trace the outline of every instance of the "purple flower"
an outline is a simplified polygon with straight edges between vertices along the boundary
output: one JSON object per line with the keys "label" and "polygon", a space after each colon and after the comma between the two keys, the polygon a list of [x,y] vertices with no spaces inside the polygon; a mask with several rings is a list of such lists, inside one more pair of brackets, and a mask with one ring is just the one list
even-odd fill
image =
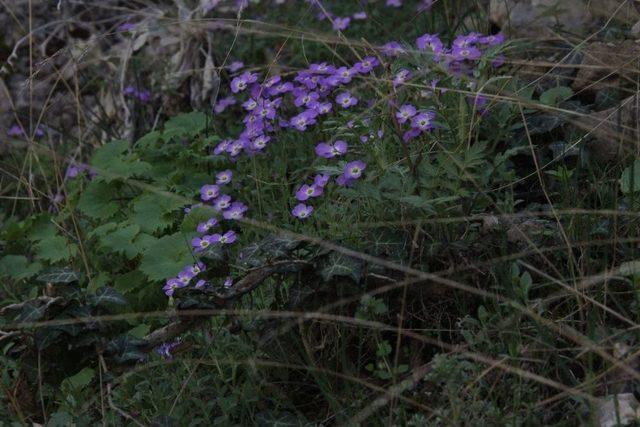
{"label": "purple flower", "polygon": [[126,95],[136,96],[138,93],[137,89],[132,86],[126,86],[123,90],[123,94]]}
{"label": "purple flower", "polygon": [[282,82],[284,83],[280,83],[273,87],[269,88],[269,95],[271,96],[280,95],[291,91],[295,88],[291,82]]}
{"label": "purple flower", "polygon": [[504,43],[505,39],[505,37],[503,33],[498,33],[498,34],[486,36],[487,37],[481,37],[479,40],[480,43],[483,44],[490,46],[495,46]]}
{"label": "purple flower", "polygon": [[316,63],[310,64],[309,69],[310,72],[318,74],[330,74],[334,72],[335,71],[335,67],[331,65],[329,65],[325,62],[321,62],[323,63]]}
{"label": "purple flower", "polygon": [[305,131],[309,125],[312,125],[316,123],[316,118],[318,114],[315,110],[309,109],[291,118],[290,123],[293,127],[300,131]]}
{"label": "purple flower", "polygon": [[260,151],[265,148],[270,139],[271,138],[265,135],[260,135],[252,140],[250,143],[250,149],[253,151]]}
{"label": "purple flower", "polygon": [[223,212],[223,217],[228,220],[236,220],[244,218],[244,214],[249,208],[244,204],[240,202],[233,202],[228,209]]}
{"label": "purple flower", "polygon": [[194,264],[190,265],[189,265],[185,267],[185,271],[187,271],[191,273],[194,278],[196,276],[200,273],[206,270],[206,265],[202,262],[199,261]]}
{"label": "purple flower", "polygon": [[407,122],[410,118],[414,117],[417,111],[415,107],[414,106],[409,104],[404,104],[406,105],[401,106],[399,110],[396,114],[396,118],[397,118],[399,123],[403,123]]}
{"label": "purple flower", "polygon": [[382,46],[382,54],[386,56],[392,57],[396,57],[406,53],[406,51],[399,42],[391,41]]}
{"label": "purple flower", "polygon": [[416,45],[419,50],[424,50],[429,49],[435,53],[441,53],[444,48],[443,44],[438,35],[434,34],[424,34],[416,39]]}
{"label": "purple flower", "polygon": [[177,340],[171,343],[165,343],[157,347],[155,350],[163,359],[167,359],[170,360],[174,357],[171,353],[176,347],[180,345],[180,339],[177,339]]}
{"label": "purple flower", "polygon": [[200,190],[201,200],[206,201],[208,201],[215,198],[219,195],[219,187],[216,185],[203,185]]}
{"label": "purple flower", "polygon": [[337,86],[337,84],[333,84],[329,80],[331,77],[335,78],[338,84],[341,83],[346,84],[351,82],[353,75],[356,73],[355,70],[343,66],[339,68],[334,72],[336,73],[327,80],[331,86]]}
{"label": "purple flower", "polygon": [[135,23],[126,22],[122,24],[120,24],[117,28],[117,30],[123,32],[131,31],[131,30],[135,29],[136,25]]}
{"label": "purple flower", "polygon": [[318,93],[314,92],[303,92],[298,95],[294,101],[294,105],[298,107],[305,106],[309,107],[313,103],[317,101],[319,97]]}
{"label": "purple flower", "polygon": [[454,47],[451,53],[452,57],[457,60],[477,60],[482,56],[482,52],[478,49],[469,45],[468,47]]}
{"label": "purple flower", "polygon": [[336,178],[336,184],[340,186],[348,187],[352,185],[355,181],[356,180],[346,177],[343,173]]}
{"label": "purple flower", "polygon": [[315,148],[315,153],[320,157],[327,158],[331,158],[345,154],[347,151],[348,147],[347,143],[341,140],[338,140],[333,143],[319,143]]}
{"label": "purple flower", "polygon": [[354,97],[348,92],[341,92],[336,98],[336,102],[344,108],[348,108],[357,104],[359,100]]}
{"label": "purple flower", "polygon": [[231,277],[227,277],[224,282],[223,285],[225,288],[229,288],[233,286],[233,279],[232,281]]}
{"label": "purple flower", "polygon": [[348,28],[349,25],[351,21],[351,17],[334,17],[332,26],[334,30],[339,31],[343,31]]}
{"label": "purple flower", "polygon": [[184,286],[188,285],[193,277],[196,275],[192,274],[191,271],[184,270],[180,272],[179,272],[177,276],[177,280]]}
{"label": "purple flower", "polygon": [[207,284],[207,282],[203,279],[199,279],[194,286],[194,288],[199,289],[200,289],[204,288]]}
{"label": "purple flower", "polygon": [[314,185],[318,187],[325,187],[329,180],[329,175],[325,174],[319,174],[314,177]]}
{"label": "purple flower", "polygon": [[244,146],[243,142],[239,140],[230,143],[227,148],[226,151],[228,153],[233,157],[234,157],[238,156],[241,152]]}
{"label": "purple flower", "polygon": [[248,72],[246,72],[236,77],[231,81],[231,90],[234,94],[245,90],[249,83],[253,83],[257,81],[257,74]]}
{"label": "purple flower", "polygon": [[240,61],[234,61],[227,67],[229,71],[229,72],[234,73],[237,71],[238,71],[244,67],[244,63]]}
{"label": "purple flower", "polygon": [[435,113],[430,111],[415,115],[412,120],[411,123],[412,128],[423,132],[428,131],[433,129],[433,121],[435,118]]}
{"label": "purple flower", "polygon": [[369,134],[370,135],[364,135],[360,136],[360,142],[365,143],[376,138],[381,139],[385,133],[381,130],[383,129],[378,129],[378,131],[374,133],[372,130]]}
{"label": "purple flower", "polygon": [[394,88],[403,84],[411,77],[411,73],[409,70],[405,69],[400,69],[395,75],[392,81]]}
{"label": "purple flower", "polygon": [[194,248],[196,252],[200,252],[203,251],[213,243],[215,243],[211,235],[206,235],[201,238],[196,237],[191,240],[191,244]]}
{"label": "purple flower", "polygon": [[403,141],[406,142],[416,137],[421,133],[420,130],[413,128],[404,133],[403,136]]}
{"label": "purple flower", "polygon": [[314,210],[312,206],[309,206],[302,203],[300,203],[294,207],[292,211],[292,215],[300,219],[304,219],[310,216]]}
{"label": "purple flower", "polygon": [[352,17],[355,20],[366,20],[367,18],[367,13],[363,11],[361,11],[353,14]]}
{"label": "purple flower", "polygon": [[223,185],[227,184],[231,182],[233,176],[233,172],[231,170],[227,169],[216,174],[216,184],[221,185]]}
{"label": "purple flower", "polygon": [[402,0],[386,0],[386,6],[397,8],[398,8],[402,6]]}
{"label": "purple flower", "polygon": [[152,95],[150,91],[146,90],[143,90],[138,92],[137,97],[140,102],[145,103],[151,101]]}
{"label": "purple flower", "polygon": [[280,98],[276,99],[278,100],[271,101],[263,99],[259,100],[257,104],[256,108],[254,112],[257,116],[263,119],[273,120],[276,115],[276,108],[280,103]]}
{"label": "purple flower", "polygon": [[318,114],[328,114],[332,109],[332,103],[330,102],[326,102],[322,103],[316,103],[313,107],[314,110],[318,112]]}
{"label": "purple flower", "polygon": [[305,184],[300,187],[296,193],[295,196],[297,200],[302,201],[308,200],[309,198],[316,197],[320,196],[323,192],[323,187],[314,185],[309,186]]}
{"label": "purple flower", "polygon": [[263,86],[266,88],[270,88],[281,81],[281,76],[279,75],[275,75],[270,77],[263,83]]}
{"label": "purple flower", "polygon": [[224,140],[218,144],[213,150],[212,153],[215,155],[219,155],[227,151],[227,150],[232,142],[231,140]]}
{"label": "purple flower", "polygon": [[217,101],[214,107],[214,113],[219,114],[226,110],[227,108],[228,107],[236,104],[236,99],[232,96],[228,96]]}
{"label": "purple flower", "polygon": [[173,295],[175,291],[183,286],[176,278],[172,278],[172,279],[167,280],[166,284],[163,287],[164,292],[165,290],[165,295],[169,296],[169,297]]}
{"label": "purple flower", "polygon": [[218,222],[217,219],[212,217],[213,218],[209,218],[206,222],[200,223],[198,224],[197,228],[197,232],[202,233],[204,233],[208,231],[212,228],[216,226]]}
{"label": "purple flower", "polygon": [[473,34],[467,35],[458,35],[454,40],[452,43],[452,48],[459,47],[469,47],[478,42],[479,40],[478,36],[472,33]]}
{"label": "purple flower", "polygon": [[69,165],[65,174],[65,178],[70,179],[76,178],[80,173],[81,172],[81,168],[77,166],[72,164],[73,165]]}
{"label": "purple flower", "polygon": [[228,195],[221,195],[221,196],[215,199],[213,203],[213,205],[214,209],[218,211],[222,211],[229,208],[231,204],[231,197]]}
{"label": "purple flower", "polygon": [[377,58],[373,57],[365,57],[362,61],[358,62],[354,65],[354,69],[359,73],[364,74],[370,73],[373,69],[375,67],[380,63]]}
{"label": "purple flower", "polygon": [[231,244],[237,240],[237,238],[236,233],[232,230],[230,230],[222,234],[217,233],[211,236],[212,243],[229,244]]}
{"label": "purple flower", "polygon": [[242,105],[245,110],[250,111],[254,110],[257,107],[258,103],[257,101],[253,99],[248,99],[250,100],[245,101]]}
{"label": "purple flower", "polygon": [[346,179],[354,180],[360,178],[363,172],[366,168],[366,164],[360,160],[356,160],[348,163],[345,167],[343,174]]}
{"label": "purple flower", "polygon": [[13,125],[8,129],[7,134],[9,136],[23,136],[24,133],[23,132],[22,128],[18,125]]}

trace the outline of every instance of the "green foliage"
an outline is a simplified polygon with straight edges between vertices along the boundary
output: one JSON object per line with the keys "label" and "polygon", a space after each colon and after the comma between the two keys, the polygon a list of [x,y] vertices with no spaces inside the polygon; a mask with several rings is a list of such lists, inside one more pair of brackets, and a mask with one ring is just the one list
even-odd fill
{"label": "green foliage", "polygon": [[620,184],[622,192],[626,194],[637,192],[640,192],[640,160],[636,159],[633,164],[625,169],[624,170],[620,179]]}
{"label": "green foliage", "polygon": [[[35,175],[9,184],[10,203],[0,205],[0,366],[0,417],[26,424],[75,425],[348,425],[371,409],[365,425],[584,425],[584,414],[594,410],[584,393],[601,398],[617,380],[628,389],[638,388],[629,380],[615,378],[615,359],[602,356],[629,345],[635,355],[640,308],[637,203],[640,190],[640,162],[600,165],[566,110],[588,115],[592,103],[614,107],[624,90],[587,96],[566,86],[565,74],[527,84],[517,72],[498,75],[490,61],[520,43],[491,48],[474,69],[450,72],[408,43],[424,32],[439,32],[448,44],[463,30],[487,19],[461,0],[434,3],[433,12],[415,13],[416,2],[407,2],[396,22],[382,1],[365,2],[369,20],[353,19],[343,41],[329,47],[310,37],[277,46],[252,31],[216,33],[213,44],[199,32],[188,20],[202,18],[202,10],[179,10],[181,25],[165,25],[177,16],[158,5],[163,22],[146,13],[135,31],[118,31],[112,37],[161,40],[155,49],[133,49],[130,62],[136,78],[162,92],[155,101],[140,103],[129,97],[135,143],[122,140],[76,146],[64,141],[50,160],[38,150],[11,153],[14,176]],[[348,62],[373,54],[385,64],[354,79],[352,93],[360,99],[357,109],[337,108],[303,133],[273,123],[272,139],[263,152],[235,157],[211,154],[221,140],[236,139],[244,128],[239,105],[256,91],[237,93],[238,105],[223,114],[212,115],[210,102],[225,96],[231,75],[219,47],[228,44],[251,71],[284,69],[283,76],[319,61]],[[246,221],[231,221],[198,198],[199,189],[223,169],[232,169],[234,180],[220,191],[250,206]],[[286,5],[281,9],[255,1],[246,9],[259,8],[261,23],[277,17],[282,27],[324,32],[307,8]],[[437,128],[406,142],[394,112],[404,103],[437,111]],[[312,216],[301,221],[291,216],[297,189],[320,173],[331,176],[322,196],[304,201],[315,208]],[[220,223],[206,234],[235,230],[238,242],[194,253],[191,244],[197,225],[212,218]],[[163,289],[166,281],[198,262],[207,268],[168,298]],[[331,160],[317,157],[313,148],[319,141],[347,140],[348,154]],[[347,186],[335,185],[347,162],[356,158],[368,163],[363,177]],[[225,81],[208,100],[201,98],[195,73],[210,73]],[[169,88],[159,75],[170,74],[175,61],[189,68],[188,79]],[[391,37],[401,41],[409,52],[395,59],[377,49]],[[188,87],[204,110],[175,114]],[[60,159],[93,168],[72,180],[60,168]],[[144,56],[180,42],[180,54],[165,62]],[[352,16],[357,3],[328,1],[333,16]],[[402,67],[415,71],[410,84],[393,86],[390,79]],[[410,271],[428,272],[443,280],[418,280]],[[283,98],[282,119],[290,120],[289,95]],[[335,249],[334,244],[352,250],[368,261]],[[104,135],[129,134],[104,127]],[[524,118],[515,100],[525,100]],[[57,190],[64,201],[50,203]]]}
{"label": "green foliage", "polygon": [[180,233],[164,236],[156,241],[142,253],[142,258],[140,264],[140,271],[144,273],[150,280],[163,280],[169,277],[173,277],[186,265],[193,263],[193,257],[190,251],[190,246],[184,235]]}
{"label": "green foliage", "polygon": [[35,263],[30,262],[25,256],[19,255],[6,255],[0,259],[0,277],[8,277],[15,280],[21,280],[30,278],[37,274],[42,267],[40,263],[35,262]]}

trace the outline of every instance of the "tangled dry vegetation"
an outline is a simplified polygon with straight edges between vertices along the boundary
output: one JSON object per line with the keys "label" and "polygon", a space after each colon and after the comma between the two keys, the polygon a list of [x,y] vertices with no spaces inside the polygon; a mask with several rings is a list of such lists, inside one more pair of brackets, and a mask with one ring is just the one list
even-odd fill
{"label": "tangled dry vegetation", "polygon": [[569,0],[275,0],[51,1],[17,0],[0,3],[0,424],[77,425],[586,425],[630,425],[640,419],[639,385],[640,259],[640,131],[638,127],[640,44],[640,2]]}

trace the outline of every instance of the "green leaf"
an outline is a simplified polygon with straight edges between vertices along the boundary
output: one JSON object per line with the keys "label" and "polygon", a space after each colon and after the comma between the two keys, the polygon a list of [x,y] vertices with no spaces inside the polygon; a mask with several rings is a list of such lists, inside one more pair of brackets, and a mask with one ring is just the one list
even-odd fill
{"label": "green leaf", "polygon": [[79,252],[76,245],[67,241],[68,240],[61,236],[54,236],[49,238],[42,240],[35,245],[36,252],[39,258],[53,263],[65,260],[69,260]]}
{"label": "green leaf", "polygon": [[36,217],[29,230],[27,237],[30,241],[34,242],[48,238],[57,234],[57,229],[51,218],[49,214],[43,214]]}
{"label": "green leaf", "polygon": [[558,106],[561,102],[566,100],[573,95],[573,91],[571,88],[563,86],[553,88],[549,89],[540,95],[540,103],[551,106]]}
{"label": "green leaf", "polygon": [[45,427],[65,427],[74,425],[74,418],[68,413],[63,411],[59,411],[54,413],[50,415],[49,419]]}
{"label": "green leaf", "polygon": [[0,277],[8,277],[15,280],[20,280],[27,279],[37,274],[41,270],[42,266],[40,262],[29,262],[26,257],[19,255],[7,255],[0,259]]}
{"label": "green leaf", "polygon": [[177,137],[190,136],[194,136],[201,132],[206,128],[207,115],[201,112],[192,112],[190,113],[186,113],[180,114],[168,120],[165,124],[163,135],[164,142]]}
{"label": "green leaf", "polygon": [[116,193],[115,185],[102,181],[94,180],[85,188],[80,197],[78,207],[82,213],[94,219],[107,219],[113,216],[118,211],[118,204],[112,199]]}
{"label": "green leaf", "polygon": [[153,148],[155,144],[160,140],[161,132],[156,130],[148,133],[137,140],[134,145],[136,150],[142,150],[149,149]]}
{"label": "green leaf", "polygon": [[139,248],[132,243],[134,239],[140,231],[140,227],[136,224],[130,224],[132,225],[125,226],[105,235],[100,241],[101,246],[117,253],[123,253],[129,259],[135,258],[140,253]]}
{"label": "green leaf", "polygon": [[414,208],[423,209],[429,212],[434,212],[433,205],[433,201],[417,195],[407,195],[399,198],[398,201],[407,205]]}
{"label": "green leaf", "polygon": [[181,197],[173,195],[169,193],[145,193],[137,198],[134,202],[133,208],[134,212],[132,220],[138,225],[142,231],[150,233],[166,229],[174,223],[174,219],[169,214],[186,203]]}
{"label": "green leaf", "polygon": [[148,334],[150,330],[150,326],[146,324],[139,324],[139,325],[135,327],[128,331],[128,335],[130,335],[135,338],[141,339]]}
{"label": "green leaf", "polygon": [[122,335],[110,341],[107,345],[107,351],[110,353],[115,355],[114,359],[119,363],[122,363],[142,360],[146,358],[146,354],[142,349],[147,345],[146,341],[127,335]]}
{"label": "green leaf", "polygon": [[79,390],[85,387],[91,383],[95,376],[95,371],[89,367],[85,367],[80,371],[76,374],[63,380],[62,387],[72,390]]}
{"label": "green leaf", "polygon": [[194,259],[190,251],[190,246],[181,233],[165,236],[159,239],[145,251],[143,253],[139,268],[149,279],[154,281],[163,280],[174,276],[183,269],[185,265],[194,263]]}
{"label": "green leaf", "polygon": [[139,292],[143,284],[148,283],[144,274],[138,270],[132,270],[120,275],[116,276],[113,283],[114,288],[123,293],[126,294]]}
{"label": "green leaf", "polygon": [[361,280],[363,271],[363,263],[361,260],[336,252],[331,252],[322,263],[320,273],[322,277],[325,281],[329,281],[335,277],[340,276],[352,278],[355,282],[359,282]]}
{"label": "green leaf", "polygon": [[20,314],[16,320],[18,322],[33,322],[43,318],[45,313],[47,309],[47,305],[40,305],[34,302],[26,302],[22,308]]}
{"label": "green leaf", "polygon": [[88,297],[87,300],[88,303],[94,306],[105,305],[127,305],[128,303],[126,299],[117,291],[113,288],[109,287],[102,287],[97,290],[95,294]]}
{"label": "green leaf", "polygon": [[246,246],[239,251],[238,256],[238,262],[250,266],[255,267],[263,265],[273,260],[286,257],[302,243],[299,240],[284,236],[278,235],[269,235],[260,241]]}
{"label": "green leaf", "polygon": [[69,268],[65,267],[66,268],[53,268],[49,269],[45,272],[37,277],[38,281],[49,283],[70,283],[79,280],[80,274],[76,272]]}
{"label": "green leaf", "polygon": [[640,192],[640,159],[636,159],[632,166],[627,167],[623,172],[620,181],[621,189],[624,194],[628,194],[634,192]]}
{"label": "green leaf", "polygon": [[128,153],[129,143],[123,140],[116,140],[104,145],[98,149],[92,157],[91,164],[96,170],[101,180],[108,182],[117,179],[125,179],[133,176],[142,175],[150,169],[151,165],[138,159],[136,155]]}

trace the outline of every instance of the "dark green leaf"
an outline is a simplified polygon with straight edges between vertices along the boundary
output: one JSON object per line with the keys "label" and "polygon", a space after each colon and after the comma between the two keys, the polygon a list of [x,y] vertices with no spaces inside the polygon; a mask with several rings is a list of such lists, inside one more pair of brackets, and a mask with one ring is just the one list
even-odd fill
{"label": "dark green leaf", "polygon": [[8,277],[15,280],[20,280],[29,278],[37,274],[41,270],[42,266],[39,262],[29,262],[26,257],[19,255],[7,255],[0,259],[0,277]]}
{"label": "dark green leaf", "polygon": [[168,120],[165,124],[164,131],[162,136],[165,142],[177,137],[194,136],[203,131],[206,126],[206,120],[207,118],[205,114],[201,112],[192,112],[190,113],[186,113],[180,114]]}
{"label": "dark green leaf", "polygon": [[150,280],[164,280],[175,275],[184,268],[185,265],[194,263],[194,259],[190,251],[190,246],[181,233],[165,236],[159,239],[146,250],[143,253],[139,268]]}
{"label": "dark green leaf", "polygon": [[107,219],[112,217],[118,211],[118,204],[113,199],[116,194],[116,189],[114,185],[103,181],[94,180],[85,188],[80,197],[78,208],[86,215],[95,219]]}
{"label": "dark green leaf", "polygon": [[76,272],[69,268],[53,268],[49,269],[42,274],[37,277],[38,281],[50,283],[69,283],[73,282],[78,281],[80,277],[79,273]]}
{"label": "dark green leaf", "polygon": [[113,288],[107,287],[102,287],[97,290],[95,294],[88,297],[87,300],[88,303],[94,306],[105,305],[126,305],[127,301],[120,293]]}
{"label": "dark green leaf", "polygon": [[320,274],[325,281],[329,281],[335,277],[339,276],[352,278],[355,282],[359,282],[361,280],[363,271],[363,263],[361,260],[336,252],[331,252],[321,263],[321,267]]}

